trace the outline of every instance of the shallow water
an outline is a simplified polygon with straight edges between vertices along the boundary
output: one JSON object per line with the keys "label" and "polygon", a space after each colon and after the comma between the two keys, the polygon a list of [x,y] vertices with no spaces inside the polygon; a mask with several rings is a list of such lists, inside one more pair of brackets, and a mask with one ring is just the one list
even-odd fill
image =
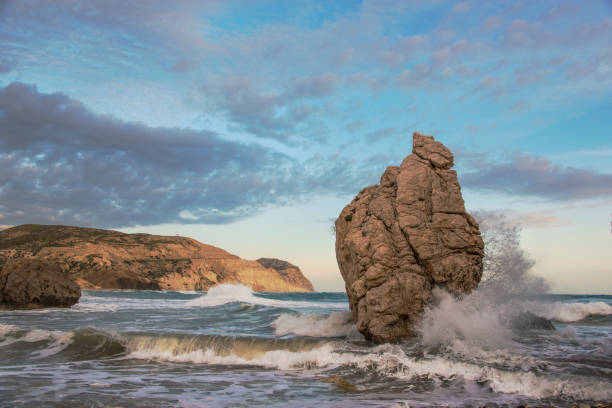
{"label": "shallow water", "polygon": [[[566,406],[612,400],[612,296],[552,295],[536,299],[502,300],[476,294],[459,301],[439,291],[437,305],[426,312],[420,338],[393,345],[375,345],[365,342],[350,320],[346,296],[342,293],[279,294],[255,293],[240,285],[223,285],[206,293],[138,291],[85,291],[79,303],[70,309],[50,309],[35,311],[0,311],[0,407],[169,407],[241,407],[262,406],[295,407],[516,406],[520,404]],[[512,331],[508,326],[507,314],[527,310],[553,320],[557,331]],[[358,391],[348,391],[322,380],[336,375],[357,386]]]}

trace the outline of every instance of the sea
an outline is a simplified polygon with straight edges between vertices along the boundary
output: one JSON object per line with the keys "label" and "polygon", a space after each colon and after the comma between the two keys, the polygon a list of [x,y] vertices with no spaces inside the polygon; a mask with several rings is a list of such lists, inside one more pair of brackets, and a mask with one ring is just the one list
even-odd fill
{"label": "sea", "polygon": [[[394,344],[374,344],[366,341],[353,325],[345,293],[258,293],[243,285],[221,285],[206,292],[150,291],[84,291],[80,301],[71,308],[0,312],[0,407],[446,407],[517,407],[521,405],[567,407],[612,402],[612,295],[548,295],[536,297],[505,298],[476,293],[459,299],[437,290],[435,303],[427,309],[417,337]],[[513,329],[508,316],[526,311],[551,320],[557,330]]]}

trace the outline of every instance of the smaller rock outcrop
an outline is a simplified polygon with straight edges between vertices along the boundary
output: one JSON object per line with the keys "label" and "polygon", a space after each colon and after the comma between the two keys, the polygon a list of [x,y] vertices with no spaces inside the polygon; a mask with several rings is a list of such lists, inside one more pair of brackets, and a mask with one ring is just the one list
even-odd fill
{"label": "smaller rock outcrop", "polygon": [[0,306],[8,308],[22,308],[69,307],[76,303],[82,294],[79,287],[58,265],[35,259],[26,259],[20,258],[7,261],[0,272]]}
{"label": "smaller rock outcrop", "polygon": [[366,338],[379,342],[394,341],[416,334],[415,327],[432,295],[432,289],[437,286],[456,294],[469,292],[477,286],[481,278],[484,246],[480,235],[478,223],[466,212],[456,172],[452,169],[454,156],[447,148],[432,137],[413,133],[413,154],[408,155],[399,166],[389,166],[381,177],[380,184],[364,188],[342,211],[335,223],[336,235],[336,255],[340,271],[345,282],[350,307],[358,329]]}
{"label": "smaller rock outcrop", "polygon": [[260,258],[255,261],[265,268],[272,269],[276,271],[287,281],[296,286],[304,288],[307,291],[314,291],[314,288],[312,284],[302,273],[299,267],[290,263],[289,262],[273,258]]}

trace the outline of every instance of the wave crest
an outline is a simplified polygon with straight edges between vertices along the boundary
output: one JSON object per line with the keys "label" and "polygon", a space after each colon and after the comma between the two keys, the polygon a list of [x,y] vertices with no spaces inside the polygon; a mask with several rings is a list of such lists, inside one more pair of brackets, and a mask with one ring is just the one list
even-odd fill
{"label": "wave crest", "polygon": [[281,314],[270,324],[275,330],[275,335],[282,336],[290,334],[302,336],[323,337],[349,337],[358,339],[363,337],[358,332],[355,325],[352,320],[352,314],[348,311],[338,311],[328,315],[312,314]]}
{"label": "wave crest", "polygon": [[255,304],[258,300],[253,294],[252,288],[241,284],[223,284],[210,288],[206,294],[195,299],[186,302],[185,305],[191,307],[195,306],[200,307],[211,307],[223,305],[228,303],[237,302]]}
{"label": "wave crest", "polygon": [[73,341],[74,333],[70,332],[36,329],[28,330],[24,330],[12,325],[2,325],[0,328],[0,347],[8,346],[19,342],[28,343],[44,343],[44,347],[35,350],[31,353],[34,357],[41,358],[47,357],[58,353],[67,348]]}
{"label": "wave crest", "polygon": [[612,315],[612,306],[602,301],[593,301],[595,302],[582,303],[578,302],[574,303],[552,302],[527,302],[527,307],[536,314],[540,316],[548,319],[567,323],[580,321],[590,316],[601,315]]}
{"label": "wave crest", "polygon": [[346,349],[333,342],[314,342],[307,345],[288,342],[276,342],[277,346],[273,347],[274,341],[261,339],[253,343],[244,343],[248,348],[242,348],[233,343],[241,340],[234,338],[218,339],[233,345],[225,349],[211,345],[204,347],[195,343],[191,340],[141,338],[128,342],[129,357],[139,359],[201,364],[245,366],[256,366],[284,370],[331,370],[343,367],[352,367],[369,372],[374,370],[380,375],[409,381],[415,378],[422,377],[438,381],[446,381],[460,378],[489,387],[496,392],[538,398],[560,397],[565,398],[605,400],[612,398],[612,393],[606,381],[586,382],[579,378],[558,378],[517,369],[511,370],[468,362],[456,361],[450,358],[438,356],[410,356],[398,345],[384,345],[373,347],[358,347]]}
{"label": "wave crest", "polygon": [[[374,369],[379,375],[408,381],[421,377],[437,381],[452,381],[458,378],[486,387],[499,393],[537,398],[566,397],[577,399],[610,400],[612,394],[607,381],[593,381],[571,375],[561,378],[549,372],[528,372],[526,367],[497,367],[479,359],[472,361],[459,361],[451,355],[410,354],[404,346],[387,344],[376,346],[309,338],[274,339],[266,338],[176,334],[128,333],[118,334],[90,328],[65,332],[41,330],[24,330],[14,326],[0,326],[4,338],[32,344],[40,343],[37,356],[47,356],[58,353],[69,353],[73,359],[98,359],[104,357],[116,357],[195,364],[242,366],[256,366],[284,370],[330,370],[346,367],[370,372]],[[319,316],[320,321],[347,318],[342,314],[331,316]]]}
{"label": "wave crest", "polygon": [[293,309],[323,308],[342,309],[346,309],[348,305],[341,303],[329,303],[302,301],[292,301],[271,299],[255,295],[253,291],[250,287],[240,284],[222,284],[217,286],[210,288],[206,294],[197,298],[183,303],[187,307],[214,307],[236,302],[271,307]]}

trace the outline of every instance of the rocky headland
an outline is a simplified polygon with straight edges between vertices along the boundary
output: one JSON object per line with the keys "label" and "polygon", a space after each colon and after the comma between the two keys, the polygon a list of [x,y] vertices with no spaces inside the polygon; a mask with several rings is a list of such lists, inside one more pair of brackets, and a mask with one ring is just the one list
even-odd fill
{"label": "rocky headland", "polygon": [[345,284],[351,310],[358,329],[367,338],[378,342],[393,341],[416,334],[415,330],[426,305],[432,298],[432,289],[438,285],[455,294],[466,293],[477,287],[482,275],[482,261],[484,248],[477,222],[466,212],[456,172],[450,168],[454,165],[453,155],[447,148],[432,137],[413,133],[413,152],[402,161],[401,166],[389,166],[381,177],[380,184],[364,188],[342,211],[335,223],[336,235],[336,257]]}
{"label": "rocky headland", "polygon": [[10,260],[23,259],[40,260],[57,265],[62,272],[84,289],[141,289],[164,290],[205,290],[223,283],[239,283],[249,286],[256,291],[287,292],[308,292],[314,290],[310,281],[303,275],[298,267],[287,262],[273,259],[245,260],[222,249],[201,243],[193,239],[179,236],[161,236],[145,234],[127,234],[112,230],[50,225],[22,225],[0,231],[0,268]]}

